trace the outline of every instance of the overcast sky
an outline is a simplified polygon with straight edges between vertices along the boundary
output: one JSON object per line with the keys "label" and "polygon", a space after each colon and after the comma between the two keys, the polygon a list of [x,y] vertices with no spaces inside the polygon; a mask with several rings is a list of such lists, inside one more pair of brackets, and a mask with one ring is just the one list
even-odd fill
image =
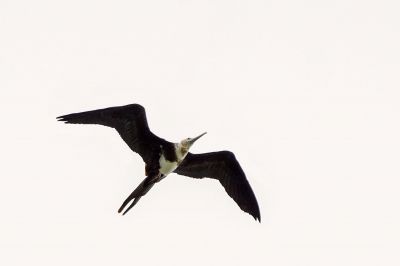
{"label": "overcast sky", "polygon": [[[400,192],[400,105],[400,33],[399,5],[397,1],[218,1],[43,1],[1,0],[0,5],[0,109],[2,126],[0,144],[0,265],[225,265],[400,265]],[[117,210],[123,201],[144,177],[144,165],[140,157],[132,152],[113,129],[98,126],[66,125],[55,121],[58,115],[137,102],[145,107],[152,132],[172,142],[208,131],[193,147],[193,153],[227,149],[233,151],[241,164],[257,197],[261,210],[262,224],[240,210],[216,180],[196,180],[172,174],[158,184],[125,216],[118,215]]]}

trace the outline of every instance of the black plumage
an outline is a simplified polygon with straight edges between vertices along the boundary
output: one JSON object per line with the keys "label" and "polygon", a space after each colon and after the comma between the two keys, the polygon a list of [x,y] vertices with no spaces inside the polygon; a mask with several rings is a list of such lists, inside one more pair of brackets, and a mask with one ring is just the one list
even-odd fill
{"label": "black plumage", "polygon": [[228,151],[223,151],[198,154],[189,153],[188,150],[193,143],[205,133],[193,139],[188,138],[179,143],[173,143],[165,140],[157,136],[150,131],[147,121],[145,110],[140,104],[130,104],[132,105],[121,106],[70,114],[57,117],[58,121],[74,124],[96,124],[105,126],[115,128],[122,138],[132,150],[140,155],[145,163],[145,167],[146,177],[124,202],[118,212],[122,212],[129,202],[134,201],[125,211],[124,214],[138,202],[140,198],[146,194],[156,182],[158,182],[171,172],[195,178],[200,178],[207,177],[219,180],[230,197],[233,198],[240,208],[244,211],[250,214],[257,220],[261,220],[258,204],[255,196],[243,171],[233,153]]}
{"label": "black plumage", "polygon": [[228,151],[217,151],[219,152],[214,152],[199,154],[193,154],[189,152],[183,161],[174,172],[178,174],[196,178],[204,178],[206,177],[219,180],[219,181],[225,189],[228,194],[238,205],[242,210],[252,215],[255,219],[260,221],[261,217],[257,201],[244,172],[232,152]]}

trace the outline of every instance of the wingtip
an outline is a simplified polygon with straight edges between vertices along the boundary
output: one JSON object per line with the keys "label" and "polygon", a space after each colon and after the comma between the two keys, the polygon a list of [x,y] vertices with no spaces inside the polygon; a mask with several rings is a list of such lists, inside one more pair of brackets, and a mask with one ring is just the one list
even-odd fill
{"label": "wingtip", "polygon": [[256,220],[254,221],[259,221],[257,222],[261,223],[261,216],[259,215],[255,215],[252,217]]}
{"label": "wingtip", "polygon": [[56,117],[57,121],[60,122],[68,123],[68,122],[65,118],[65,116],[60,116]]}

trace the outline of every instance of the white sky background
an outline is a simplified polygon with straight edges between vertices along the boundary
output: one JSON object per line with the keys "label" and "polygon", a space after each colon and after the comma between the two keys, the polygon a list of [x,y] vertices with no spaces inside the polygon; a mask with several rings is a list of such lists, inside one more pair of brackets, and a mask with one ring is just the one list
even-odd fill
{"label": "white sky background", "polygon": [[[395,1],[81,1],[2,1],[0,5],[0,108],[2,124],[0,148],[0,254],[0,265],[384,265],[400,265],[400,232],[399,195],[400,183],[400,91],[400,33],[399,4]],[[55,117],[63,114],[137,102],[146,107],[151,130],[172,142],[209,131],[193,148],[193,153],[226,149],[233,150],[244,169],[259,201],[262,217],[261,225],[239,209],[217,181],[193,179],[172,175],[157,185],[124,217],[116,214],[120,204],[144,177],[144,165],[140,157],[132,152],[112,129],[98,126],[66,125],[56,122]]]}

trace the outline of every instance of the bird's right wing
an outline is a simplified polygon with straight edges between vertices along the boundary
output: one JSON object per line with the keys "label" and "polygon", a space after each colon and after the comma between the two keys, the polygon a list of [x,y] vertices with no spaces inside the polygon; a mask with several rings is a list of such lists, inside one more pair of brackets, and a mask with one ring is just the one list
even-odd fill
{"label": "bird's right wing", "polygon": [[138,104],[130,104],[130,105],[114,107],[83,112],[70,114],[57,117],[58,120],[66,123],[79,124],[96,124],[111,127],[116,129],[122,138],[134,152],[137,152],[147,164],[151,160],[152,154],[152,145],[158,147],[159,143],[165,141],[152,133],[149,128],[144,107]]}
{"label": "bird's right wing", "polygon": [[252,215],[257,220],[261,220],[259,207],[256,198],[242,169],[232,152],[226,151],[218,151],[220,152],[215,152],[199,154],[188,153],[183,161],[174,172],[178,174],[196,178],[202,178],[206,177],[216,179],[222,184],[228,194],[238,205],[242,210]]}

